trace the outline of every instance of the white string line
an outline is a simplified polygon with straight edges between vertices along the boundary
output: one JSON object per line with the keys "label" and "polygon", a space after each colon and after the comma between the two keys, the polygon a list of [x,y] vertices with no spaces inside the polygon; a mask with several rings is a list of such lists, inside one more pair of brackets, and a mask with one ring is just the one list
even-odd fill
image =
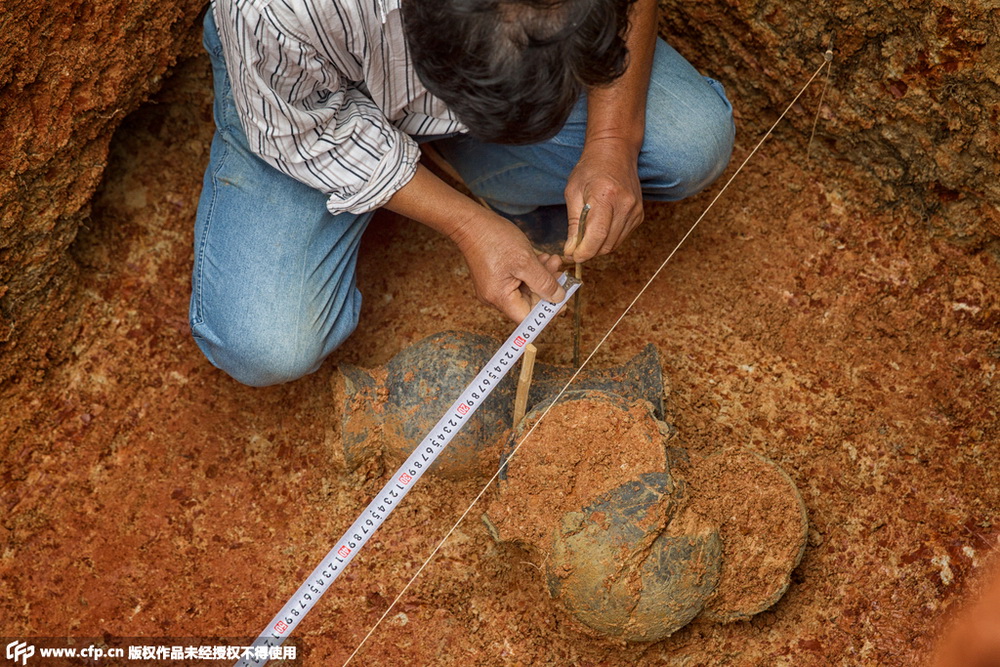
{"label": "white string line", "polygon": [[809,140],[807,144],[807,160],[811,160],[811,147],[815,136],[819,118],[827,90],[829,86],[832,67],[833,52],[831,43],[831,47],[825,52],[824,57],[827,63],[830,63],[830,67],[827,68],[824,85],[821,92],[813,122],[812,129]]}
{"label": "white string line", "polygon": [[489,489],[520,448],[524,444],[566,391],[653,282],[729,186],[772,133],[820,72],[830,61],[824,61],[744,160],[718,193],[644,285],[605,334],[580,366],[572,375],[541,415],[508,456],[505,462],[498,469],[436,546],[343,664],[347,666],[435,556],[481,498]]}

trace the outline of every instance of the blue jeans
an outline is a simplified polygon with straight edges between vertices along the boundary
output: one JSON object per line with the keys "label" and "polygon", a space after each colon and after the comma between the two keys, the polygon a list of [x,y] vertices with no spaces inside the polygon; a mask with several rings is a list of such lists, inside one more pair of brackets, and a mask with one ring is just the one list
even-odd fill
{"label": "blue jeans", "polygon": [[[263,386],[293,380],[311,372],[356,329],[362,300],[355,278],[358,248],[372,213],[331,215],[325,207],[327,196],[275,170],[250,151],[235,108],[218,34],[210,10],[205,21],[204,44],[213,64],[216,129],[197,213],[190,321],[196,342],[212,363],[246,385]],[[733,111],[719,83],[703,77],[668,44],[658,41],[649,91],[644,142],[639,161],[639,174],[645,199],[672,202],[696,193],[717,178],[729,161],[734,137]],[[586,102],[582,97],[561,132],[545,143],[523,146],[484,144],[464,135],[437,141],[435,145],[459,172],[471,190],[501,211],[519,215],[542,205],[561,204],[567,177],[581,155],[586,121]]]}

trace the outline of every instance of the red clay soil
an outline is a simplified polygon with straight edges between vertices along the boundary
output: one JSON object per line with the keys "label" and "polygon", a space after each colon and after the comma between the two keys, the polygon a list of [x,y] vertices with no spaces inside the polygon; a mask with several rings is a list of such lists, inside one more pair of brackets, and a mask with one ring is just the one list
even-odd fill
{"label": "red clay soil", "polygon": [[691,512],[719,531],[722,543],[722,568],[718,586],[707,602],[700,618],[721,622],[746,620],[776,603],[789,587],[791,573],[803,557],[808,535],[808,521],[801,498],[794,484],[779,467],[755,453],[735,449],[719,452],[703,460],[695,459],[690,466],[678,466],[676,473],[686,485],[686,511]]}
{"label": "red clay soil", "polygon": [[[809,546],[786,594],[775,607],[743,623],[694,623],[658,644],[622,646],[584,636],[548,601],[538,564],[496,547],[473,511],[355,659],[361,665],[860,665],[916,665],[997,542],[1000,501],[996,374],[1000,356],[997,261],[935,240],[905,211],[875,208],[870,190],[850,165],[813,164],[787,146],[780,131],[729,190],[594,359],[597,364],[623,363],[650,341],[659,346],[670,387],[667,417],[680,436],[671,443],[700,456],[739,446],[778,462],[800,489],[810,518]],[[242,386],[207,364],[189,335],[187,317],[193,215],[211,132],[204,61],[184,68],[158,101],[130,120],[118,135],[103,189],[74,252],[83,266],[82,320],[72,360],[2,405],[3,515],[0,597],[7,635],[255,637],[383,483],[370,466],[346,474],[339,450],[340,414],[329,386],[338,361],[374,368],[415,340],[442,329],[467,329],[503,338],[513,325],[476,302],[459,254],[446,240],[412,222],[386,215],[376,217],[363,245],[359,281],[367,300],[358,333],[315,374],[290,385],[257,390]],[[478,491],[471,484],[424,478],[297,631],[308,665],[341,664]],[[721,186],[682,204],[647,206],[647,221],[614,257],[587,263],[585,350],[595,344]],[[542,362],[567,363],[571,352],[571,317],[546,330]],[[743,157],[775,110],[758,110],[741,122],[737,158]]]}
{"label": "red clay soil", "polygon": [[[641,474],[668,471],[665,437],[658,428],[648,403],[641,401],[630,403],[610,400],[596,392],[580,395],[570,394],[549,409],[545,418],[539,421],[547,408],[547,402],[530,412],[514,434],[519,443],[536,422],[534,431],[508,464],[506,478],[499,486],[498,493],[491,493],[484,509],[496,527],[502,539],[522,542],[544,554],[551,553],[553,533],[560,525],[566,512],[578,512],[625,482],[638,479]],[[666,510],[671,500],[668,495],[663,502],[662,521],[664,525],[670,519]],[[531,442],[544,443],[544,446],[532,447]]]}

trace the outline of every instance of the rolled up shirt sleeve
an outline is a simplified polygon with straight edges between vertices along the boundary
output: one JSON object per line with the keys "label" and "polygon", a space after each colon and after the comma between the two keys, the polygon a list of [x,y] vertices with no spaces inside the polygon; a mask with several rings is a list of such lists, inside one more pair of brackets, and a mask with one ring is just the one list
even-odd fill
{"label": "rolled up shirt sleeve", "polygon": [[[237,109],[251,149],[264,160],[287,175],[329,195],[326,206],[333,215],[341,212],[362,213],[383,206],[415,173],[420,152],[415,140],[392,124],[362,88],[343,74],[358,66],[349,49],[335,50],[325,47],[323,52],[299,38],[287,19],[272,11],[269,5],[241,0],[216,0],[214,8]],[[335,51],[343,62],[331,62],[327,54]],[[349,38],[332,34],[330,40]]]}

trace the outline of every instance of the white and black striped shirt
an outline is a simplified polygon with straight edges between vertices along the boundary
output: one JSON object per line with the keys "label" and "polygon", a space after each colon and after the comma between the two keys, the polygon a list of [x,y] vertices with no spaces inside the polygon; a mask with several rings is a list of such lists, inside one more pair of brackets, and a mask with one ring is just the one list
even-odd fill
{"label": "white and black striped shirt", "polygon": [[413,175],[420,152],[411,135],[442,135],[466,130],[441,100],[428,93],[414,73],[404,39],[398,0],[212,0],[237,108],[251,149],[270,164],[290,176],[329,195],[327,206],[332,213],[370,211],[385,204]]}

